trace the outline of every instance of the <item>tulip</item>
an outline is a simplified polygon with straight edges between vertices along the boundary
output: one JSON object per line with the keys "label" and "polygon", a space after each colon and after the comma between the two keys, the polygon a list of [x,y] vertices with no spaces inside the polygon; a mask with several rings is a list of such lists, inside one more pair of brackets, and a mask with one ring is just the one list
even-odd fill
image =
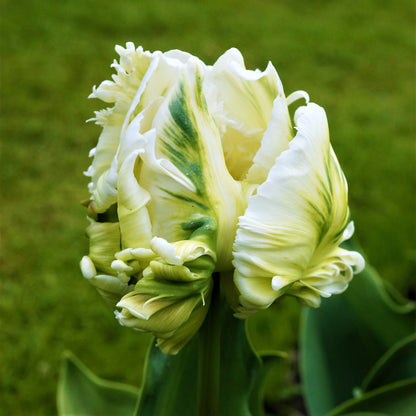
{"label": "tulip", "polygon": [[[127,42],[126,48],[115,47],[121,59],[112,65],[117,72],[112,81],[105,81],[90,95],[114,105],[96,113],[95,121],[103,128],[96,147],[90,152],[93,161],[86,174],[92,178],[89,187],[91,195],[88,207],[90,250],[81,262],[82,273],[116,309],[115,314],[121,324],[141,331],[152,332],[158,339],[158,344],[164,353],[177,353],[199,329],[209,308],[214,276],[219,276],[236,317],[243,318],[258,310],[266,308],[283,295],[296,296],[302,303],[319,307],[320,299],[344,291],[354,274],[363,268],[364,262],[360,254],[338,247],[354,233],[349,217],[346,180],[330,144],[326,115],[322,108],[310,102],[306,92],[298,91],[286,97],[275,68],[270,62],[264,72],[247,70],[239,50],[230,49],[211,67],[191,55],[177,50],[150,53]],[[307,103],[296,110],[293,127],[288,106],[302,97]]]}

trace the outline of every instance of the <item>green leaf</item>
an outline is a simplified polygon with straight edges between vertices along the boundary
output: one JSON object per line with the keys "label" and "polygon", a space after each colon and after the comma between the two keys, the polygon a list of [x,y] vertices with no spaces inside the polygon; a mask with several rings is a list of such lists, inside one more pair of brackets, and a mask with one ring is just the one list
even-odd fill
{"label": "green leaf", "polygon": [[260,371],[261,363],[259,357],[254,354],[250,345],[247,339],[244,321],[234,318],[230,309],[225,306],[222,318],[221,347],[220,399],[220,415],[224,415],[237,414],[243,416],[254,415],[259,413],[251,413],[250,408],[250,394],[255,387],[256,377]]}
{"label": "green leaf", "polygon": [[362,385],[362,391],[368,391],[391,383],[409,378],[416,377],[416,333],[401,340],[386,352],[373,367],[366,377]]}
{"label": "green leaf", "polygon": [[368,265],[365,270],[354,278],[346,292],[323,301],[319,309],[305,309],[302,316],[300,345],[301,349],[301,373],[305,398],[311,416],[321,416],[342,402],[352,397],[353,389],[360,386],[365,376],[380,357],[399,340],[414,332],[415,324],[415,306],[409,302],[405,302],[396,294],[392,296],[376,272]]}
{"label": "green leaf", "polygon": [[264,391],[266,379],[273,369],[278,361],[284,360],[288,360],[289,357],[287,353],[283,352],[275,351],[260,354],[259,356],[261,363],[259,371],[254,381],[254,384],[251,390],[250,401],[250,408],[253,416],[262,416],[264,413]]}
{"label": "green leaf", "polygon": [[262,354],[262,356],[257,356],[254,352],[247,335],[246,321],[234,318],[230,309],[224,302],[225,306],[224,314],[222,319],[221,348],[220,402],[219,411],[219,416],[237,415],[242,416],[263,416],[263,389],[266,376],[273,366],[278,360],[286,358],[285,354],[275,351]]}
{"label": "green leaf", "polygon": [[135,414],[142,416],[158,416],[173,415],[193,416],[196,414],[197,404],[196,400],[197,394],[198,342],[195,336],[177,355],[168,355],[161,352],[154,341],[151,346],[147,357],[142,392]]}
{"label": "green leaf", "polygon": [[378,413],[372,412],[354,412],[352,413],[345,414],[342,416],[389,416],[385,413],[381,413],[377,412]]}
{"label": "green leaf", "polygon": [[119,383],[107,381],[97,377],[74,356],[70,353],[66,352],[62,369],[60,375],[58,386],[57,400],[58,414],[61,416],[98,416],[109,415],[116,416],[132,415],[136,404],[139,392],[138,389],[131,386]]}
{"label": "green leaf", "polygon": [[387,385],[367,393],[358,398],[347,401],[343,403],[338,407],[329,413],[327,416],[345,416],[353,414],[357,412],[364,412],[381,413],[388,416],[414,416],[416,413],[416,378],[414,378]]}

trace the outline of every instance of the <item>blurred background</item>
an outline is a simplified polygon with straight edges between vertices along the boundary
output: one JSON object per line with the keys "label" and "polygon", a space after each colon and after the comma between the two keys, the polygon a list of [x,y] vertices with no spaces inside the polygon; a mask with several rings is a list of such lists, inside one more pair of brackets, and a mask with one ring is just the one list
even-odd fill
{"label": "blurred background", "polygon": [[[370,261],[385,279],[406,295],[415,278],[416,246],[415,74],[415,4],[413,0],[388,1],[378,0],[347,1],[301,0],[213,0],[209,1],[127,0],[120,2],[101,0],[0,0],[1,89],[0,320],[0,371],[1,411],[8,415],[55,415],[55,393],[62,352],[69,348],[96,373],[103,377],[139,386],[144,356],[150,337],[119,326],[111,310],[80,274],[79,261],[89,248],[85,235],[86,211],[78,202],[88,197],[87,180],[82,173],[89,165],[88,150],[96,145],[100,127],[85,122],[102,103],[87,99],[93,85],[111,77],[115,45],[132,41],[150,51],[180,49],[190,52],[211,65],[229,47],[238,47],[246,60],[247,67],[264,69],[270,59],[277,69],[287,93],[300,89],[308,91],[312,100],[326,108],[333,146],[349,181],[351,211],[356,227],[356,234]],[[259,348],[273,348],[295,351],[299,309],[295,301],[284,300],[249,323],[254,344]],[[294,376],[286,367],[268,388],[269,408],[275,398],[287,394],[287,380]]]}

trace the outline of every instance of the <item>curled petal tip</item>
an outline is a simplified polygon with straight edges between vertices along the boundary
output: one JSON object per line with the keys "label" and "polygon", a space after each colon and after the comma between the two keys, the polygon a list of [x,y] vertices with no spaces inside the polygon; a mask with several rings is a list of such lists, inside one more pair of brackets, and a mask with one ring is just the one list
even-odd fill
{"label": "curled petal tip", "polygon": [[175,247],[162,238],[154,237],[151,241],[151,247],[154,252],[170,264],[175,265],[182,265],[182,259],[178,256],[177,256],[175,251]]}
{"label": "curled petal tip", "polygon": [[310,99],[309,95],[306,91],[300,90],[298,91],[296,91],[291,94],[286,98],[287,104],[288,105],[290,105],[296,101],[303,98],[305,101],[306,105],[309,103]]}
{"label": "curled petal tip", "polygon": [[96,276],[96,269],[94,264],[91,259],[87,256],[84,256],[81,261],[80,263],[81,271],[84,277],[88,279],[91,279]]}

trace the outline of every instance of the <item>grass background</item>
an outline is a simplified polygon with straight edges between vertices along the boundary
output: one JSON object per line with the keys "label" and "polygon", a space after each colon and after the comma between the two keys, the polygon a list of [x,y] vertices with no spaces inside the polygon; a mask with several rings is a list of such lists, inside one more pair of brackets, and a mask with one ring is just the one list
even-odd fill
{"label": "grass background", "polygon": [[[287,94],[300,88],[308,91],[312,100],[326,107],[333,145],[349,181],[351,207],[357,234],[369,258],[383,276],[405,294],[414,280],[416,258],[415,189],[415,3],[411,0],[386,1],[378,0],[347,1],[299,0],[213,0],[209,1],[127,0],[119,2],[103,0],[0,0],[1,91],[0,318],[0,371],[1,411],[8,415],[52,415],[56,413],[54,397],[61,355],[64,349],[69,348],[100,376],[139,385],[143,355],[150,338],[118,326],[112,314],[96,292],[80,275],[78,263],[87,250],[85,209],[78,202],[88,197],[87,180],[81,173],[89,166],[88,150],[96,145],[99,127],[83,124],[101,104],[87,99],[93,85],[109,78],[112,71],[109,66],[116,56],[113,45],[132,41],[148,50],[184,49],[212,64],[228,47],[238,46],[246,60],[247,67],[264,69],[269,59],[275,64]],[[287,299],[251,323],[255,344],[260,347],[293,348],[296,342],[298,307]]]}

